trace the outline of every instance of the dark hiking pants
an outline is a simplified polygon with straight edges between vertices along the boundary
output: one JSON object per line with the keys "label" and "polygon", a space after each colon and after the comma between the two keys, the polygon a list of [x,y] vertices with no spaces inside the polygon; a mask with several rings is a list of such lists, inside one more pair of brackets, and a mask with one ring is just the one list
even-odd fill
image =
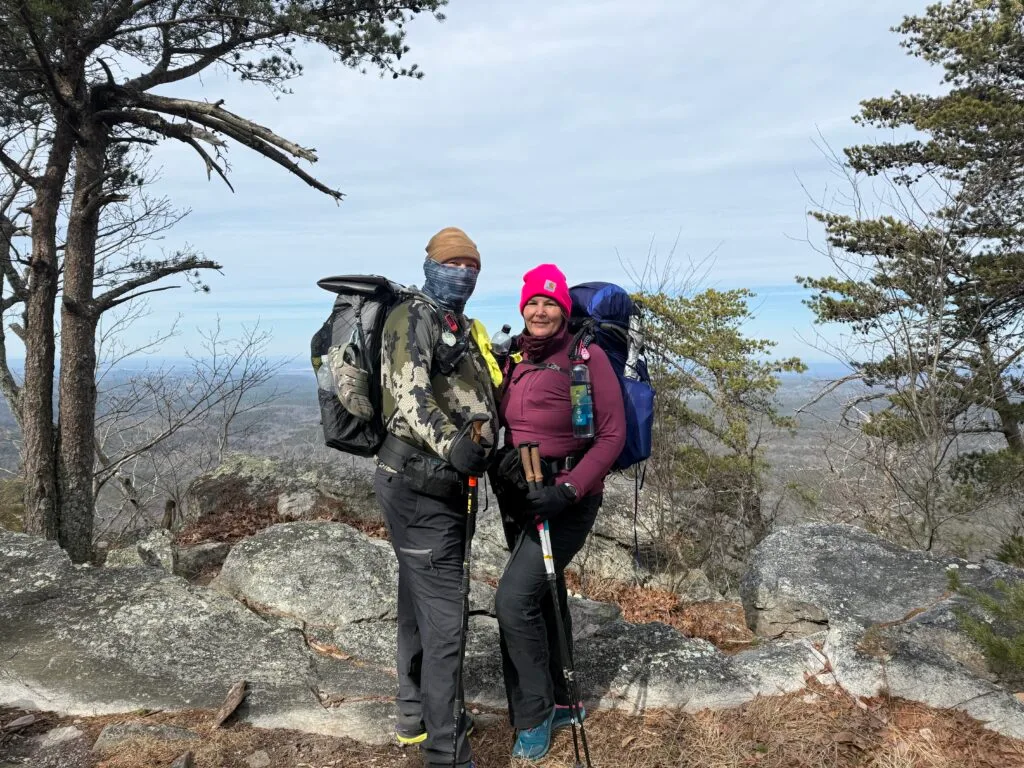
{"label": "dark hiking pants", "polygon": [[[425,762],[430,766],[451,765],[453,714],[459,658],[463,603],[461,581],[466,519],[466,497],[443,499],[424,495],[413,490],[404,476],[378,468],[375,478],[375,492],[382,508],[399,565],[397,666],[398,672],[398,690],[397,703],[399,728],[413,732],[424,726],[428,735],[422,746]],[[463,717],[458,736],[457,752],[459,765],[468,765],[471,755]]]}
{"label": "dark hiking pants", "polygon": [[[504,676],[512,725],[517,729],[534,728],[547,717],[554,705],[571,703],[563,674],[564,667],[549,585],[544,566],[539,534],[534,523],[523,528],[506,522],[505,531],[511,555],[497,588],[496,603]],[[572,659],[572,630],[563,569],[582,547],[595,521],[602,497],[598,495],[583,498],[549,523],[561,611]]]}

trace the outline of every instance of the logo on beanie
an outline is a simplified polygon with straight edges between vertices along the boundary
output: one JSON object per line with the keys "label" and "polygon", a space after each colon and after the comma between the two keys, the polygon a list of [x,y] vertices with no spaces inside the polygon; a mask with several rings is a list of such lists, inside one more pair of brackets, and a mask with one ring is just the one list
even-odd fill
{"label": "logo on beanie", "polygon": [[543,287],[545,291],[553,293],[556,289],[556,284],[553,280],[545,280]]}

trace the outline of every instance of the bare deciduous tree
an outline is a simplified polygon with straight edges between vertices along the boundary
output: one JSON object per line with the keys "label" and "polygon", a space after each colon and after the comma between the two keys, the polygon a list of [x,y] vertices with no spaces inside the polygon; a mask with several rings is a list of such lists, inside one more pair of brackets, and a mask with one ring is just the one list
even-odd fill
{"label": "bare deciduous tree", "polygon": [[108,500],[96,538],[149,522],[168,499],[179,509],[184,491],[192,479],[220,464],[231,447],[252,438],[264,428],[268,409],[281,393],[273,379],[287,362],[271,360],[266,353],[272,336],[257,324],[243,328],[239,337],[225,337],[219,323],[214,328],[203,332],[202,348],[189,356],[189,365],[149,368],[106,381],[97,418],[97,467],[93,477],[95,497]]}
{"label": "bare deciduous tree", "polygon": [[[301,74],[298,53],[315,46],[327,49],[344,68],[372,67],[395,77],[419,75],[415,65],[404,67],[406,23],[422,12],[437,14],[445,0],[331,0],[215,0],[114,0],[100,3],[0,0],[0,167],[31,195],[25,213],[31,243],[16,282],[5,272],[9,296],[24,305],[22,326],[26,351],[24,379],[14,400],[23,429],[27,530],[59,540],[75,562],[89,560],[93,536],[96,387],[95,332],[102,313],[154,289],[154,284],[172,275],[194,276],[218,265],[187,251],[158,258],[135,258],[110,271],[100,239],[108,221],[116,232],[119,208],[131,204],[148,148],[163,141],[177,142],[196,155],[207,173],[228,181],[224,153],[230,141],[257,153],[336,201],[343,195],[315,178],[303,164],[317,161],[316,153],[227,108],[223,100],[181,99],[153,91],[197,78],[215,68],[284,93],[288,80]],[[59,418],[55,426],[53,410],[58,308],[60,313]],[[26,157],[17,150],[30,134],[39,137],[39,151]],[[7,255],[4,266],[17,263]]]}

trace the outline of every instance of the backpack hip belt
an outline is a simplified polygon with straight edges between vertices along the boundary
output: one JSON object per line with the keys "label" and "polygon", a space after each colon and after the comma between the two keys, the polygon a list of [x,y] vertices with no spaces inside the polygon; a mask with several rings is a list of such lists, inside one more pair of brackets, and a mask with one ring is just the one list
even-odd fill
{"label": "backpack hip belt", "polygon": [[432,496],[448,497],[461,495],[465,489],[464,478],[447,462],[436,456],[412,445],[390,433],[388,433],[379,449],[377,456],[378,461],[395,471],[405,476],[410,487],[417,492]]}
{"label": "backpack hip belt", "polygon": [[569,471],[579,464],[585,454],[585,450],[562,457],[551,458],[547,457],[542,457],[541,459],[545,477],[553,478],[563,471]]}

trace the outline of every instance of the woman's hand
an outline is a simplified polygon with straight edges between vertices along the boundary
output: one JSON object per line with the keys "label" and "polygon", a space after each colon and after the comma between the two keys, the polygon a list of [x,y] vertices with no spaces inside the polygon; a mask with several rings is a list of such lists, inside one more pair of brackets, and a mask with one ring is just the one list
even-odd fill
{"label": "woman's hand", "polygon": [[539,521],[549,520],[556,516],[576,500],[576,490],[566,482],[555,486],[547,486],[531,491],[527,495],[527,499],[530,505],[530,510]]}

